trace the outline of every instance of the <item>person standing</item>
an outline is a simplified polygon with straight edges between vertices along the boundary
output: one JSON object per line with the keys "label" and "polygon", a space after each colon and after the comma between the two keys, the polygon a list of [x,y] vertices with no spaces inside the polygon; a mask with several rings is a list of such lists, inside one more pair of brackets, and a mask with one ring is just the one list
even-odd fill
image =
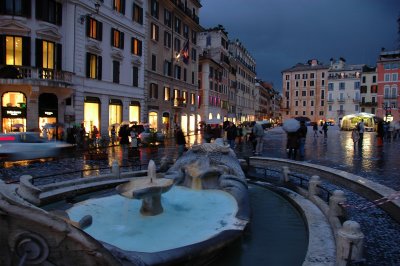
{"label": "person standing", "polygon": [[229,122],[229,124],[226,128],[227,136],[227,140],[229,145],[232,150],[235,148],[235,142],[237,135],[237,129],[233,122]]}
{"label": "person standing", "polygon": [[263,142],[264,130],[261,124],[259,124],[255,122],[253,122],[253,126],[252,131],[254,135],[256,142],[255,155],[261,155],[263,148]]}
{"label": "person standing", "polygon": [[298,131],[294,131],[296,132],[287,132],[287,146],[288,158],[291,159],[295,160],[297,155],[297,151],[299,147],[299,135]]}
{"label": "person standing", "polygon": [[352,130],[351,137],[353,141],[354,145],[355,148],[357,142],[359,141],[359,132],[357,127],[356,127]]}
{"label": "person standing", "polygon": [[307,133],[307,126],[305,125],[305,121],[300,121],[300,127],[297,132],[298,132],[299,142],[299,150],[300,158],[303,159],[305,155],[305,145]]}
{"label": "person standing", "polygon": [[186,143],[186,140],[183,132],[180,126],[177,126],[176,128],[175,137],[176,143],[178,146],[178,157],[182,156],[184,152]]}
{"label": "person standing", "polygon": [[112,145],[114,145],[116,138],[116,132],[115,125],[113,125],[111,129],[111,139]]}
{"label": "person standing", "polygon": [[361,120],[357,125],[357,127],[359,135],[359,139],[358,142],[360,148],[363,142],[363,137],[365,130],[365,128],[364,123],[362,118]]}

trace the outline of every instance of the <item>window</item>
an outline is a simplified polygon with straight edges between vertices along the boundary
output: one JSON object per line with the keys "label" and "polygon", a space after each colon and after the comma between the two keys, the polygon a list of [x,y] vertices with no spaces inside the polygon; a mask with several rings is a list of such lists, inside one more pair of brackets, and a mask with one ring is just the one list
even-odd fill
{"label": "window", "polygon": [[172,63],[169,61],[165,60],[164,63],[164,70],[163,74],[166,76],[171,76],[172,72]]}
{"label": "window", "polygon": [[181,44],[180,39],[176,38],[174,40],[174,51],[178,53],[182,52],[181,51]]}
{"label": "window", "polygon": [[307,85],[307,81],[304,80],[303,83],[303,87],[306,87]]}
{"label": "window", "polygon": [[183,77],[184,75],[183,79],[186,83],[187,79],[187,70],[185,67],[183,70],[184,74]]}
{"label": "window", "polygon": [[62,4],[53,0],[36,0],[36,19],[48,22],[54,24],[58,25],[62,25]]}
{"label": "window", "polygon": [[314,80],[310,80],[310,86],[313,87],[315,86],[315,81]]}
{"label": "window", "polygon": [[175,65],[174,68],[174,77],[175,79],[179,79],[180,81],[181,77],[181,67],[177,65]]}
{"label": "window", "polygon": [[139,24],[143,25],[143,8],[134,3],[133,6],[132,20],[135,22],[139,23]]}
{"label": "window", "polygon": [[310,73],[310,78],[313,79],[315,78],[315,74],[314,73]]}
{"label": "window", "polygon": [[151,67],[152,71],[156,71],[156,60],[157,62],[156,58],[157,59],[155,54],[152,54]]}
{"label": "window", "polygon": [[366,83],[366,77],[364,75],[362,78],[362,83]]}
{"label": "window", "polygon": [[392,81],[394,82],[398,81],[398,74],[397,73],[393,73],[392,76]]}
{"label": "window", "polygon": [[165,9],[164,10],[164,24],[170,28],[172,27],[172,25],[171,12],[169,10]]}
{"label": "window", "polygon": [[120,49],[124,49],[124,33],[114,28],[112,28],[111,31],[111,44],[112,46]]}
{"label": "window", "polygon": [[308,75],[307,74],[303,74],[302,77],[303,79],[307,79],[308,77]]}
{"label": "window", "polygon": [[372,82],[375,83],[376,83],[376,76],[374,75],[372,79]]}
{"label": "window", "polygon": [[181,20],[179,18],[175,17],[175,23],[174,28],[176,33],[181,34]]}
{"label": "window", "polygon": [[150,6],[151,12],[151,16],[152,16],[157,19],[159,18],[159,4],[157,0],[151,0],[151,8]]}
{"label": "window", "polygon": [[307,94],[307,91],[302,91],[302,95],[304,98]]}
{"label": "window", "polygon": [[371,85],[371,93],[377,93],[378,89],[378,86],[376,85]]}
{"label": "window", "polygon": [[191,48],[191,59],[194,61],[196,61],[197,57],[197,50],[195,48]]}
{"label": "window", "polygon": [[125,0],[113,0],[113,9],[118,12],[122,14],[125,14]]}
{"label": "window", "polygon": [[295,87],[299,87],[299,82],[297,80],[295,83]]}
{"label": "window", "polygon": [[313,97],[314,95],[314,90],[310,90],[310,96]]}
{"label": "window", "polygon": [[149,94],[149,98],[152,99],[158,99],[158,85],[154,83],[150,83]]}
{"label": "window", "polygon": [[345,83],[344,82],[340,82],[339,85],[339,90],[345,90]]}
{"label": "window", "polygon": [[194,84],[195,82],[195,73],[196,72],[192,71],[191,80],[192,78],[191,83]]}
{"label": "window", "polygon": [[102,23],[91,17],[87,16],[86,19],[86,35],[87,37],[101,41],[102,41]]}
{"label": "window", "polygon": [[36,65],[38,68],[49,69],[56,69],[61,70],[61,66],[62,50],[61,44],[55,44],[54,42],[50,42],[45,40],[36,39]]}
{"label": "window", "polygon": [[171,91],[169,87],[164,87],[164,101],[170,101],[171,99]]}
{"label": "window", "polygon": [[360,82],[358,81],[357,80],[354,84],[354,88],[356,89],[360,89]]}
{"label": "window", "polygon": [[[5,57],[5,61],[7,65],[11,65],[20,66],[22,65],[23,51],[23,37],[11,36],[5,36],[5,52],[6,50]],[[2,41],[1,43],[3,44],[4,37],[3,39],[2,37]],[[3,58],[0,59],[1,60],[0,62],[3,61]]]}
{"label": "window", "polygon": [[313,108],[314,104],[314,101],[311,101],[310,103],[310,107],[311,105]]}
{"label": "window", "polygon": [[385,74],[384,77],[384,81],[386,81],[386,82],[390,81],[390,74]]}
{"label": "window", "polygon": [[334,89],[334,84],[332,83],[328,83],[328,91],[333,91]]}
{"label": "window", "polygon": [[48,69],[54,69],[54,65],[55,57],[54,59],[55,51],[55,44],[52,42],[46,41],[42,41],[42,57],[43,55],[42,62],[42,67]]}
{"label": "window", "polygon": [[189,29],[188,25],[184,24],[183,25],[183,35],[187,40],[189,37]]}
{"label": "window", "polygon": [[131,49],[132,54],[139,56],[142,56],[142,41],[133,37],[132,36]]}
{"label": "window", "polygon": [[195,105],[195,94],[194,93],[190,93],[190,103],[191,105]]}
{"label": "window", "polygon": [[197,32],[193,30],[191,32],[191,40],[193,44],[196,44],[197,42]]}
{"label": "window", "polygon": [[100,56],[94,55],[96,54],[87,53],[86,60],[86,77],[90,78],[95,79],[101,80],[102,76],[102,57]]}
{"label": "window", "polygon": [[31,1],[29,0],[4,0],[2,4],[0,6],[0,14],[3,15],[22,16],[31,18]]}
{"label": "window", "polygon": [[303,101],[303,107],[307,106],[306,105],[306,101]]}
{"label": "window", "polygon": [[299,95],[299,91],[295,91],[295,96],[298,97]]}
{"label": "window", "polygon": [[297,108],[298,104],[298,101],[295,101],[295,105]]}
{"label": "window", "polygon": [[133,80],[132,84],[134,87],[138,87],[139,85],[139,68],[135,66],[133,66],[132,71],[132,80]]}
{"label": "window", "polygon": [[159,39],[159,27],[153,23],[151,23],[151,40],[156,41],[160,40]]}
{"label": "window", "polygon": [[119,83],[120,71],[120,62],[118,61],[113,61],[113,82],[115,83]]}
{"label": "window", "polygon": [[167,31],[165,31],[164,34],[164,46],[169,47],[167,48],[171,48],[171,34]]}

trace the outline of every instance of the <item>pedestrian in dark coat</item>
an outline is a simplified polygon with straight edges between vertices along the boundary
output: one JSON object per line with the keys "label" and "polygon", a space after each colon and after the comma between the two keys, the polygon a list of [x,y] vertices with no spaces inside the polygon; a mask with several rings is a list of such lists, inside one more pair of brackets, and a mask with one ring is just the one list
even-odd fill
{"label": "pedestrian in dark coat", "polygon": [[186,140],[183,132],[180,126],[177,126],[176,130],[175,135],[176,144],[178,145],[178,157],[182,156],[185,150],[186,142]]}
{"label": "pedestrian in dark coat", "polygon": [[235,147],[235,142],[237,135],[237,129],[235,125],[231,122],[230,122],[228,127],[226,127],[227,136],[227,140],[229,144],[231,149],[234,149]]}
{"label": "pedestrian in dark coat", "polygon": [[130,132],[128,126],[129,125],[122,125],[120,128],[118,135],[119,135],[120,139],[120,144],[129,144],[129,136]]}
{"label": "pedestrian in dark coat", "polygon": [[299,135],[297,131],[295,132],[288,132],[287,135],[287,142],[288,158],[291,159],[295,160],[296,159],[297,151],[299,147]]}

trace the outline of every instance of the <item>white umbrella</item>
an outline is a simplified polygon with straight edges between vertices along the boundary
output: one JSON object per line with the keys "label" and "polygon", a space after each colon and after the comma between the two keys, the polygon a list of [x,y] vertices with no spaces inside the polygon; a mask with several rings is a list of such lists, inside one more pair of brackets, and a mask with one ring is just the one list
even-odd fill
{"label": "white umbrella", "polygon": [[300,122],[297,120],[293,118],[284,120],[282,128],[287,132],[296,132],[300,127]]}

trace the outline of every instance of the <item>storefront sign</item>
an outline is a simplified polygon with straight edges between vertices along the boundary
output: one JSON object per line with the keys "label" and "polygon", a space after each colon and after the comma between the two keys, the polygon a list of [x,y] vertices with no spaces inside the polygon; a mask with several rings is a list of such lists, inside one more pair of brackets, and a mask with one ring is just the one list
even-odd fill
{"label": "storefront sign", "polygon": [[10,107],[2,107],[2,117],[5,118],[25,118],[26,116],[26,108]]}

